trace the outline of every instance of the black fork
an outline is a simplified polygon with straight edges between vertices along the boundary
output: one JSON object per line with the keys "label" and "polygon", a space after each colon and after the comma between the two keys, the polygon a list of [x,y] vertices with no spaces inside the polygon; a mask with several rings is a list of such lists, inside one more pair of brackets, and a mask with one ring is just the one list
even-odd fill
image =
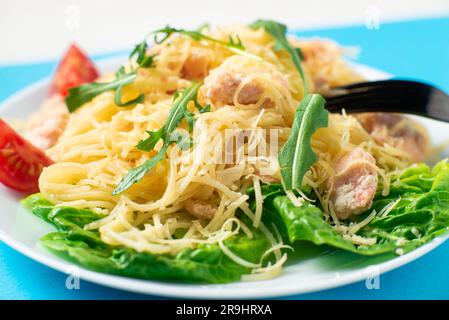
{"label": "black fork", "polygon": [[394,112],[414,114],[438,120],[449,122],[449,95],[434,86],[421,82],[402,80],[382,80],[384,81],[363,82],[333,89],[326,97],[326,108],[332,112],[340,112],[344,108],[346,112],[350,113],[365,112]]}

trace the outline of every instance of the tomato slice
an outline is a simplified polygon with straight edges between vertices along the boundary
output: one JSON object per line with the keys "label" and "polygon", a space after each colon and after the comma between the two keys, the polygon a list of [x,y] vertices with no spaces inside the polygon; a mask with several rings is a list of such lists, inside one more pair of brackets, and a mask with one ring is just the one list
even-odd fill
{"label": "tomato slice", "polygon": [[38,184],[38,180],[43,167],[51,165],[54,162],[46,156],[42,151],[35,147],[23,138],[0,118],[0,182],[9,187],[15,190],[26,193],[33,193],[39,191]]}
{"label": "tomato slice", "polygon": [[52,95],[56,93],[66,96],[69,88],[80,86],[82,84],[91,82],[98,78],[99,74],[94,64],[82,50],[75,44],[71,44],[68,50],[63,57],[57,68],[50,88],[49,95]]}

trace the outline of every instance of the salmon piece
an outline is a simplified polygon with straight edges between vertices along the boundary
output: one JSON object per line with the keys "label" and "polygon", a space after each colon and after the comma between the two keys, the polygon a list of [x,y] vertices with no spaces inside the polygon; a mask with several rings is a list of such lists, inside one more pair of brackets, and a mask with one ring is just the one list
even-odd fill
{"label": "salmon piece", "polygon": [[[207,96],[216,103],[221,104],[234,105],[234,96],[237,89],[243,80],[243,77],[231,73],[227,71],[220,72],[220,71],[215,73],[210,77],[206,78],[205,86],[209,86]],[[247,105],[257,103],[261,97],[264,89],[255,83],[250,82],[241,89],[238,99],[239,103]]]}
{"label": "salmon piece", "polygon": [[[244,78],[244,76],[230,72],[230,71],[219,69],[215,70],[205,79],[204,87],[205,96],[210,99],[213,104],[218,105],[234,105],[234,97],[237,90]],[[257,103],[260,99],[264,89],[255,82],[249,82],[240,91],[237,101],[241,104],[248,105]]]}
{"label": "salmon piece", "polygon": [[331,88],[357,82],[362,81],[362,77],[355,72],[353,68],[348,65],[346,61],[343,60],[343,56],[347,54],[352,55],[356,54],[355,49],[353,54],[349,48],[343,48],[331,40],[314,38],[305,40],[303,39],[299,40],[294,38],[290,40],[295,46],[300,48],[303,57],[303,61],[305,68],[308,72],[310,79],[313,83],[313,90],[311,91],[326,94]]}
{"label": "salmon piece", "polygon": [[339,219],[346,219],[354,215],[358,215],[371,207],[376,192],[378,181],[375,160],[372,155],[360,148],[356,148],[335,162],[333,166],[335,171],[333,189],[331,192],[331,199],[334,205],[334,209],[336,214]]}
{"label": "salmon piece", "polygon": [[334,42],[329,40],[317,39],[312,39],[308,40],[302,40],[295,43],[299,46],[305,62],[316,62],[316,60],[332,60],[339,59],[342,55],[342,49]]}
{"label": "salmon piece", "polygon": [[189,213],[197,218],[201,219],[210,220],[214,217],[215,214],[217,209],[212,205],[207,203],[200,200],[194,200],[190,199],[186,201],[184,206],[188,213]]}
{"label": "salmon piece", "polygon": [[419,126],[415,122],[400,114],[388,113],[362,113],[355,116],[365,130],[373,137],[377,144],[382,145],[386,143],[396,148],[398,148],[406,152],[409,156],[411,161],[415,162],[419,162],[423,161],[427,152],[429,146],[429,142],[424,129]]}
{"label": "salmon piece", "polygon": [[53,146],[57,141],[59,137],[63,132],[68,121],[69,113],[62,96],[58,94],[55,94],[45,100],[40,109],[31,116],[25,127],[24,135],[30,142],[41,150],[45,150]]}
{"label": "salmon piece", "polygon": [[192,51],[187,58],[184,63],[181,72],[183,78],[190,80],[200,80],[206,77],[209,71],[210,65],[210,60],[206,53],[200,50],[191,49]]}
{"label": "salmon piece", "polygon": [[[263,97],[265,90],[262,85],[252,78],[256,74],[266,74],[270,72],[270,76],[274,79],[281,85],[287,88],[288,86],[286,81],[281,74],[277,75],[271,75],[272,70],[269,70],[266,64],[252,61],[248,58],[240,56],[232,56],[225,61],[222,65],[212,70],[205,79],[204,84],[201,89],[201,94],[211,103],[218,106],[229,105],[234,105],[234,98],[241,83],[244,82],[245,84],[238,93],[237,102],[244,105],[249,105],[258,103]],[[274,102],[267,96],[260,106],[267,108],[274,106]]]}

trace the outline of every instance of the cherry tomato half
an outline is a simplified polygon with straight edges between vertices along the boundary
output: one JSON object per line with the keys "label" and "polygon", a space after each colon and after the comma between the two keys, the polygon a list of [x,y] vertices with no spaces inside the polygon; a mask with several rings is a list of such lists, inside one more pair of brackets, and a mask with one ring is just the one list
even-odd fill
{"label": "cherry tomato half", "polygon": [[52,81],[49,93],[51,95],[58,93],[65,97],[68,93],[68,89],[74,87],[80,86],[82,84],[92,82],[99,76],[99,74],[94,64],[88,56],[82,51],[79,48],[76,44],[71,44],[68,50],[63,57],[58,66]]}
{"label": "cherry tomato half", "polygon": [[17,133],[4,121],[0,119],[0,182],[9,187],[15,190],[26,193],[33,193],[39,191],[38,184],[38,180],[43,167],[51,165],[54,162],[46,156],[43,152],[24,139]]}

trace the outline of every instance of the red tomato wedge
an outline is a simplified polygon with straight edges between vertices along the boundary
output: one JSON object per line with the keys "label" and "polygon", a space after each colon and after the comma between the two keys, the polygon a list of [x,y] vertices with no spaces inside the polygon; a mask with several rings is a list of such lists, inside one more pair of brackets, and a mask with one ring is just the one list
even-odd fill
{"label": "red tomato wedge", "polygon": [[33,193],[39,191],[38,184],[38,179],[43,168],[50,165],[54,162],[46,156],[43,152],[28,142],[17,133],[5,122],[0,119],[0,182],[14,190],[26,193]]}
{"label": "red tomato wedge", "polygon": [[63,57],[58,66],[52,81],[49,93],[50,96],[56,93],[66,96],[69,88],[80,86],[82,84],[92,82],[99,76],[99,74],[94,64],[82,50],[75,44],[71,44],[68,50]]}

